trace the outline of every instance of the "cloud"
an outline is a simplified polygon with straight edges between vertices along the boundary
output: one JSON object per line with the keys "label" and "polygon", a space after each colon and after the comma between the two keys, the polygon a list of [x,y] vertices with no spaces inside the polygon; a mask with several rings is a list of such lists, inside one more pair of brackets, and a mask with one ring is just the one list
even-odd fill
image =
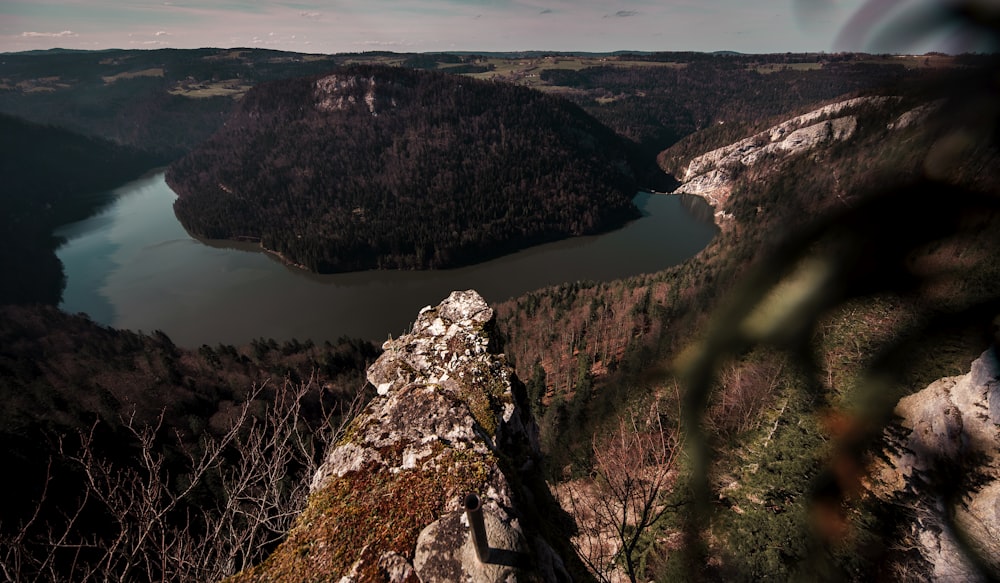
{"label": "cloud", "polygon": [[633,10],[620,10],[615,13],[614,16],[619,17],[629,17],[634,16],[638,14],[638,12]]}
{"label": "cloud", "polygon": [[150,36],[150,33],[142,32],[134,33],[130,31],[127,35],[130,39],[134,38],[138,40],[129,41],[133,44],[143,44],[150,45],[154,44],[159,45],[163,45],[168,44],[164,37],[173,36],[169,32],[160,30],[151,35],[156,40],[148,40],[140,41],[139,39]]}
{"label": "cloud", "polygon": [[553,12],[553,10],[547,8],[542,10],[538,13],[543,15],[546,14],[552,14]]}
{"label": "cloud", "polygon": [[322,16],[322,12],[308,12],[304,11],[299,13],[299,16],[306,18],[312,19],[316,19]]}
{"label": "cloud", "polygon": [[65,30],[57,33],[35,32],[22,32],[20,37],[31,38],[54,38],[77,37],[77,34],[69,30]]}

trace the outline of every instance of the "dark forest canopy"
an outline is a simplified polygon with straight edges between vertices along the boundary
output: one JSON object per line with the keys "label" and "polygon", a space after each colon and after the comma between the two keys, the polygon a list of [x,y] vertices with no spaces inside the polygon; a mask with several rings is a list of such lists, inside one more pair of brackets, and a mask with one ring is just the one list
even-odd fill
{"label": "dark forest canopy", "polygon": [[188,231],[207,238],[253,240],[314,271],[331,272],[376,268],[443,268],[466,264],[544,241],[614,229],[638,214],[631,202],[635,192],[628,143],[570,102],[522,87],[443,74],[378,66],[359,65],[342,68],[331,74],[263,84],[250,91],[222,130],[168,169],[167,180],[180,196],[174,210]]}
{"label": "dark forest canopy", "polygon": [[[678,484],[664,502],[679,510],[649,531],[643,553],[647,579],[682,580],[677,534],[697,492],[719,501],[703,535],[712,543],[704,560],[692,561],[707,579],[787,578],[825,560],[860,580],[924,571],[911,546],[893,544],[913,539],[910,499],[870,515],[867,497],[843,500],[830,486],[827,469],[857,468],[853,458],[828,456],[843,427],[862,427],[864,419],[845,424],[859,399],[854,386],[893,345],[906,347],[900,383],[876,397],[891,406],[890,391],[917,390],[936,378],[961,374],[983,347],[981,324],[991,325],[995,310],[967,330],[961,306],[987,298],[993,310],[998,283],[997,214],[976,214],[961,238],[934,240],[958,190],[997,193],[996,66],[978,89],[953,80],[972,57],[899,59],[788,56],[789,64],[756,56],[690,57],[663,54],[615,70],[585,61],[541,63],[568,73],[536,72],[534,60],[509,73],[493,61],[465,60],[459,66],[493,67],[511,80],[559,91],[647,152],[666,148],[682,162],[827,102],[873,91],[902,97],[897,110],[865,112],[854,140],[743,171],[736,179],[731,200],[732,225],[695,259],[664,272],[603,284],[574,282],[535,292],[497,308],[499,328],[540,421],[545,466],[560,476],[589,474],[592,445],[614,416],[650,395],[666,395],[663,419],[672,423],[670,393],[680,389],[668,369],[693,339],[712,332],[710,313],[736,314],[714,330],[739,331],[744,312],[719,312],[750,271],[774,256],[784,235],[896,183],[939,189],[929,199],[910,196],[845,234],[862,243],[859,270],[849,272],[854,298],[828,312],[797,342],[790,357],[772,344],[719,358],[718,385],[700,407],[716,451],[712,482],[700,490]],[[244,228],[272,227],[292,241],[264,244],[299,246],[309,252],[309,228],[342,246],[359,233],[387,243],[366,252],[434,252],[405,244],[408,234],[391,226],[398,216],[431,234],[480,236],[513,225],[522,228],[571,206],[558,197],[544,198],[554,212],[513,207],[513,221],[484,222],[477,214],[508,199],[476,191],[453,207],[415,195],[458,183],[461,172],[497,174],[469,183],[480,189],[521,184],[520,179],[500,181],[500,171],[543,172],[551,187],[561,169],[626,159],[624,146],[579,110],[556,99],[512,87],[399,70],[360,67],[323,101],[331,111],[318,112],[311,78],[251,90],[226,128],[185,163],[198,170],[182,177],[215,190],[195,218],[217,214]],[[99,418],[109,459],[126,470],[137,463],[135,442],[123,439],[121,415],[133,410],[192,444],[213,436],[263,378],[302,380],[314,372],[322,393],[309,394],[314,412],[327,398],[343,402],[362,384],[361,371],[377,351],[367,343],[255,342],[249,347],[175,348],[166,336],[116,332],[49,308],[0,309],[0,398],[5,464],[19,477],[3,511],[7,530],[33,511],[40,485],[50,483],[50,515],[37,524],[43,542],[49,517],[70,519],[80,476],[61,466],[46,480],[48,458],[57,456],[56,437],[88,429]],[[115,140],[119,128],[136,127],[138,136],[159,136],[162,153],[194,142],[192,125],[209,135],[231,99],[204,95],[233,87],[231,72],[247,70],[254,50],[241,55],[193,52],[206,75],[221,69],[217,85],[193,73],[177,85],[176,68],[140,65],[87,87],[55,87],[51,72],[20,88],[0,90],[0,104],[54,115],[52,103],[112,104],[89,120],[75,107],[62,107]],[[959,98],[923,123],[890,130],[899,114],[946,96],[900,90],[925,77]],[[359,199],[331,209],[320,199],[294,197],[293,185],[328,185],[351,180]],[[837,547],[814,538],[817,513],[831,508],[854,526]],[[55,133],[10,145],[55,158],[79,137]],[[83,192],[61,191],[51,200],[30,201],[30,212],[83,208]],[[127,85],[156,84],[186,93],[144,103]],[[941,313],[955,329],[925,335],[920,310]],[[948,187],[921,179],[933,151]],[[90,170],[124,165],[114,148]],[[200,518],[217,500],[206,495],[203,504],[183,508]],[[120,67],[146,53],[131,53],[99,67]],[[258,411],[279,400],[269,392],[251,403]],[[86,532],[99,532],[102,521],[80,520]],[[325,165],[297,167],[296,162],[319,156]],[[150,52],[148,57],[188,57],[179,52]],[[955,472],[940,472],[952,494]],[[908,287],[887,288],[901,272]],[[500,147],[527,142],[526,151]],[[428,207],[438,214],[414,221]],[[102,96],[130,94],[119,102]],[[86,152],[104,152],[92,141]],[[905,346],[895,338],[916,337]]]}

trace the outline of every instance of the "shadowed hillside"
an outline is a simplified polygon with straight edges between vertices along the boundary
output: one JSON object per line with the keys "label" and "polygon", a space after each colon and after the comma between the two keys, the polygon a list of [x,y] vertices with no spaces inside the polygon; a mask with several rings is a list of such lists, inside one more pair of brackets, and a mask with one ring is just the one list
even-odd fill
{"label": "shadowed hillside", "polygon": [[174,206],[179,219],[194,234],[209,238],[259,240],[263,247],[313,271],[332,272],[374,268],[443,268],[472,263],[537,243],[611,229],[638,215],[631,201],[635,191],[626,143],[572,104],[525,88],[435,73],[359,65],[322,76],[261,85],[250,92],[222,131],[170,167],[166,179],[181,196]]}
{"label": "shadowed hillside", "polygon": [[110,200],[109,190],[140,175],[155,164],[154,156],[97,138],[84,136],[59,128],[38,125],[0,114],[0,173],[4,178],[4,186],[0,193],[0,269],[4,274],[0,286],[0,303],[38,303],[59,304],[63,287],[62,267],[53,252],[60,242],[51,233],[58,226],[85,218]]}

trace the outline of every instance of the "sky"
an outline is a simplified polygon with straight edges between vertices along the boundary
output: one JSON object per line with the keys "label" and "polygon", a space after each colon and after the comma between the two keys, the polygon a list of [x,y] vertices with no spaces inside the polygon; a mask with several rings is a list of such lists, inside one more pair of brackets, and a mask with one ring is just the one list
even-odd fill
{"label": "sky", "polygon": [[0,0],[0,52],[58,48],[84,49],[139,48],[258,47],[309,53],[328,53],[384,50],[397,52],[542,50],[547,51],[707,51],[730,50],[751,53],[835,51],[910,52],[969,50],[952,37],[886,49],[871,42],[873,26],[905,13],[907,8],[932,0],[303,0],[281,1],[249,0]]}

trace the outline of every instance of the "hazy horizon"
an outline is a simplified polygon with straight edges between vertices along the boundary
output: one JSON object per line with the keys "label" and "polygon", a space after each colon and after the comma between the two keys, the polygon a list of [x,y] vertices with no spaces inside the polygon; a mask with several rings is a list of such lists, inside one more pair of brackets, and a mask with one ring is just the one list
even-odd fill
{"label": "hazy horizon", "polygon": [[723,0],[495,0],[296,0],[256,2],[252,0],[158,0],[150,3],[131,0],[8,0],[0,4],[0,53],[58,48],[84,50],[154,48],[262,48],[324,54],[381,50],[400,52],[510,52],[533,51],[586,52],[641,51],[732,51],[747,53],[864,51],[875,52],[910,52],[979,50],[974,42],[954,35],[925,39],[911,46],[885,47],[873,42],[880,24],[916,6],[930,6],[931,0],[760,0],[749,2]]}

